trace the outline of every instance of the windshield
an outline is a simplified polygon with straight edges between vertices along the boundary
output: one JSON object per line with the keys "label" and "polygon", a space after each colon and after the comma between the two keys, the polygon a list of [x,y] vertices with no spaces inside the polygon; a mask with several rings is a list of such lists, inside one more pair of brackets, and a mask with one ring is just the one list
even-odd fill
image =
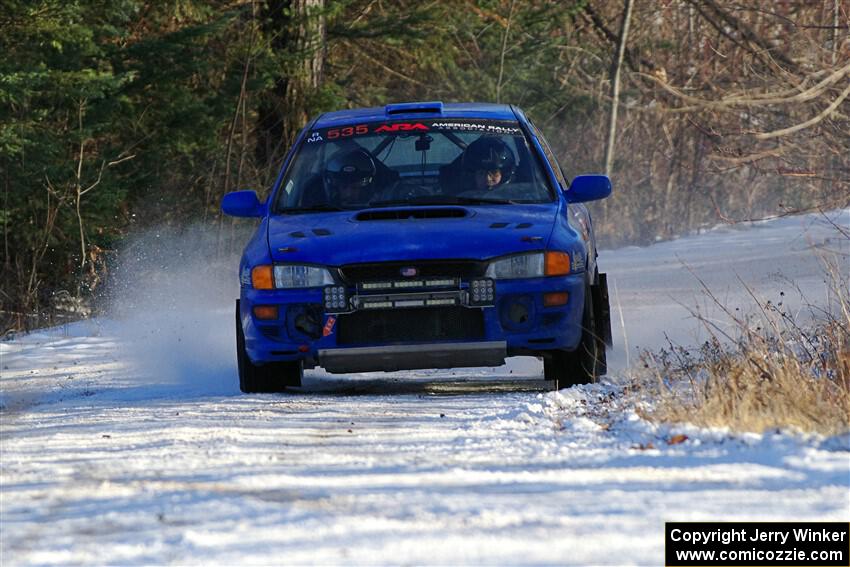
{"label": "windshield", "polygon": [[305,139],[284,178],[275,205],[275,211],[287,213],[319,211],[353,210],[372,207],[439,204],[485,204],[502,205],[552,202],[555,197],[517,121],[473,120],[453,120],[392,121],[313,130]]}

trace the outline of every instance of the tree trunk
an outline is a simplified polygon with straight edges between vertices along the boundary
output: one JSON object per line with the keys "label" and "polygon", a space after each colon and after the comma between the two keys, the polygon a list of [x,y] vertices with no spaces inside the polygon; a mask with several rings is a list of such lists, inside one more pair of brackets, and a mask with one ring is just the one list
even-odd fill
{"label": "tree trunk", "polygon": [[263,30],[271,45],[282,61],[281,72],[272,91],[265,94],[265,99],[259,107],[257,153],[258,163],[267,167],[275,165],[281,155],[291,143],[309,118],[310,98],[321,85],[324,64],[326,31],[324,11],[326,6],[324,0],[266,0],[262,10]]}
{"label": "tree trunk", "polygon": [[609,115],[609,124],[608,135],[605,154],[605,171],[606,175],[610,176],[612,172],[614,157],[614,145],[616,133],[617,116],[620,90],[620,73],[624,57],[633,3],[633,0],[625,0],[622,22],[617,47],[617,54],[612,66],[611,79],[611,109]]}

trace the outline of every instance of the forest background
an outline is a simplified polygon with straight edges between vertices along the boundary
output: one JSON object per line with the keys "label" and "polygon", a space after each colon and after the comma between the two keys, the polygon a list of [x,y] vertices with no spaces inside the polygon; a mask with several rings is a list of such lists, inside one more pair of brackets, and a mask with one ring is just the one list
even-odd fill
{"label": "forest background", "polygon": [[0,218],[3,226],[0,334],[51,322],[63,310],[84,313],[108,282],[116,254],[127,236],[150,227],[204,225],[217,234],[219,254],[233,253],[242,234],[218,209],[224,192],[251,187],[264,197],[291,142],[309,118],[328,110],[419,100],[504,102],[522,106],[552,142],[567,175],[603,171],[612,175],[614,196],[591,208],[602,245],[645,244],[707,226],[792,212],[850,206],[850,7],[845,0],[469,0],[161,0],[0,0]]}

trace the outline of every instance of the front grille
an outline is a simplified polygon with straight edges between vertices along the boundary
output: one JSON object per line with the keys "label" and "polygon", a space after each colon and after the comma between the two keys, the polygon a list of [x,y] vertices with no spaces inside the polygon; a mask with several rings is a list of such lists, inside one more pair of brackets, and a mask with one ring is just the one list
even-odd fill
{"label": "front grille", "polygon": [[367,344],[394,344],[414,342],[428,342],[484,338],[484,322],[482,310],[459,307],[447,307],[443,308],[424,308],[357,311],[353,313],[339,315],[337,322],[337,344],[342,345]]}
{"label": "front grille", "polygon": [[456,260],[435,260],[433,261],[405,262],[390,262],[344,265],[340,267],[340,274],[347,283],[356,283],[385,280],[398,280],[402,278],[401,274],[402,270],[413,267],[417,269],[416,278],[431,277],[452,277],[467,280],[477,277],[482,277],[487,269],[487,262]]}

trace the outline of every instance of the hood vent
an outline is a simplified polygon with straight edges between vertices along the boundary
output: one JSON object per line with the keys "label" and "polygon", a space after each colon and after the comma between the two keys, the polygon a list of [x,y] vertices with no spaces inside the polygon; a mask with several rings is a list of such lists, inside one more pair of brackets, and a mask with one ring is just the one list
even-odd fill
{"label": "hood vent", "polygon": [[[510,226],[510,224],[505,222],[493,222],[488,228],[495,229],[501,229]],[[524,229],[533,227],[532,223],[525,222],[523,223],[519,223],[513,227],[516,229]]]}
{"label": "hood vent", "polygon": [[[316,236],[328,236],[332,234],[331,231],[325,228],[314,228],[311,232]],[[296,238],[307,238],[308,236],[305,232],[301,231],[289,232],[289,236]]]}
{"label": "hood vent", "polygon": [[467,216],[467,210],[460,208],[416,208],[412,209],[372,210],[362,212],[356,215],[355,220],[362,221],[397,220],[420,219],[462,218]]}

